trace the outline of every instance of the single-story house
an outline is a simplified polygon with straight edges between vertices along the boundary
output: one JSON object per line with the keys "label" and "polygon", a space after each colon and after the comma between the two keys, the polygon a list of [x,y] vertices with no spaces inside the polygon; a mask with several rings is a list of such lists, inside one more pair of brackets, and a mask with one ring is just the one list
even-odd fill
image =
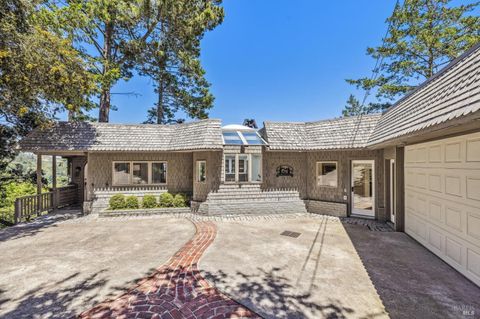
{"label": "single-story house", "polygon": [[340,216],[360,216],[391,222],[397,231],[404,231],[476,283],[480,285],[480,45],[476,45],[383,113],[310,122],[265,122],[263,128],[258,130],[238,125],[222,125],[220,120],[210,119],[175,125],[129,125],[104,123],[60,122],[46,129],[36,130],[21,141],[21,149],[39,154],[61,156],[69,159],[72,182],[78,187],[77,195],[87,211],[101,211],[107,207],[109,197],[116,193],[144,195],[165,192],[191,194],[192,211],[201,214],[249,214],[305,211]]}

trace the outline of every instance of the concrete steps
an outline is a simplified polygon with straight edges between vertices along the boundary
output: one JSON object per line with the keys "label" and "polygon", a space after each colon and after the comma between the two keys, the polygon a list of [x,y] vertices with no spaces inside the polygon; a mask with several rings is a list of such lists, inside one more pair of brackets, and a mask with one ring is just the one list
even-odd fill
{"label": "concrete steps", "polygon": [[287,189],[271,189],[267,190],[261,189],[261,185],[255,184],[242,185],[224,184],[219,187],[218,191],[209,193],[205,202],[201,203],[197,213],[209,215],[239,214],[250,215],[280,214],[301,213],[307,213],[304,201],[301,199],[297,190]]}

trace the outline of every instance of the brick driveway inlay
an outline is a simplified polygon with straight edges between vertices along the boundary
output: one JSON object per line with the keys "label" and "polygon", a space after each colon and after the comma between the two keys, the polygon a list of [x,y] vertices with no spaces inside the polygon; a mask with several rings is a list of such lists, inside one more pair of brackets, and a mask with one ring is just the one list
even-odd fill
{"label": "brick driveway inlay", "polygon": [[159,268],[150,276],[141,280],[137,286],[114,300],[106,301],[81,314],[80,318],[186,318],[198,319],[209,318],[260,318],[257,314],[233,300],[210,285],[201,275],[198,268],[198,262],[204,252],[213,241],[216,235],[216,227],[213,222],[193,221],[196,227],[196,235],[188,242],[165,264]]}

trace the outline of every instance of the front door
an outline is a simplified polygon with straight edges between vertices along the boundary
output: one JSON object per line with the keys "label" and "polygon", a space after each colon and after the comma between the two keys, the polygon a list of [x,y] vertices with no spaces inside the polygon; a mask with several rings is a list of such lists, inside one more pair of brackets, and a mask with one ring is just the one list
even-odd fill
{"label": "front door", "polygon": [[374,195],[375,191],[374,186],[375,175],[374,168],[374,160],[353,160],[352,165],[351,173],[352,178],[351,185],[352,214],[365,217],[375,217],[375,199]]}

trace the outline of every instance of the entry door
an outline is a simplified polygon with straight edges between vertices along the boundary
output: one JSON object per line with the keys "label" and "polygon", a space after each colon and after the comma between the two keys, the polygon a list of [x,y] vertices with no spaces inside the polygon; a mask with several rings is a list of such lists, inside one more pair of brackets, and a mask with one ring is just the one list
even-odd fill
{"label": "entry door", "polygon": [[396,183],[395,166],[395,160],[391,159],[393,160],[390,160],[390,221],[395,224],[395,216],[396,204],[395,193],[396,195],[395,188]]}
{"label": "entry door", "polygon": [[351,189],[352,193],[351,195],[352,203],[352,214],[367,217],[375,217],[374,208],[375,199],[374,195],[375,191],[374,186],[375,175],[374,168],[374,160],[353,160],[352,165],[351,173],[352,179],[351,183],[352,187]]}

